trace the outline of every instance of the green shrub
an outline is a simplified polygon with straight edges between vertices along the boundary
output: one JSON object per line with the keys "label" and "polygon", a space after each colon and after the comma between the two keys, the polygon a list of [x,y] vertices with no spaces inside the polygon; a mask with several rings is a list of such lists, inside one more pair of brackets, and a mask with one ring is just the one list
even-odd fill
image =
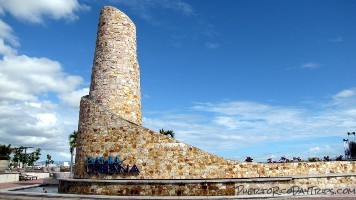
{"label": "green shrub", "polygon": [[4,145],[0,145],[0,160],[10,160],[10,155],[12,151],[11,146],[11,144],[7,145],[9,146]]}

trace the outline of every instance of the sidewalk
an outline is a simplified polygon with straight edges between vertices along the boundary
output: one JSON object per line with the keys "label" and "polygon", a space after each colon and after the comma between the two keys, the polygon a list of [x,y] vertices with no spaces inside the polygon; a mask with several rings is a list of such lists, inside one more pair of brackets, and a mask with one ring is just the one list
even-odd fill
{"label": "sidewalk", "polygon": [[43,180],[45,179],[39,179],[35,180],[19,181],[14,182],[4,183],[0,183],[0,190],[2,189],[6,189],[11,188],[27,186],[39,184],[43,184]]}

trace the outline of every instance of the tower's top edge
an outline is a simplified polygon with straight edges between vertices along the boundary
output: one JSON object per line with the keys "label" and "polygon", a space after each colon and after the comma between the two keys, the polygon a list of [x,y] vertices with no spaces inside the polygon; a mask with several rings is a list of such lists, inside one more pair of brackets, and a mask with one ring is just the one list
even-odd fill
{"label": "tower's top edge", "polygon": [[121,17],[125,17],[126,18],[133,24],[134,24],[132,20],[122,11],[115,7],[111,6],[104,6],[101,10],[100,14],[103,15],[107,15],[105,14],[109,15],[112,14],[117,15],[121,15]]}

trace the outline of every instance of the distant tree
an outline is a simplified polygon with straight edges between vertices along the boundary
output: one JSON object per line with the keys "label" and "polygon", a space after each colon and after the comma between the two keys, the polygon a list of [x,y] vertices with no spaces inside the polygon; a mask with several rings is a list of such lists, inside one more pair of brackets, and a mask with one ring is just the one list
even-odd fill
{"label": "distant tree", "polygon": [[272,158],[268,158],[270,159],[267,159],[267,163],[272,163]]}
{"label": "distant tree", "polygon": [[22,147],[16,148],[14,148],[13,151],[14,155],[12,160],[17,163],[17,165],[18,167],[20,163],[26,164],[28,159],[26,154],[23,152],[24,148],[25,147],[20,146]]}
{"label": "distant tree", "polygon": [[30,153],[29,152],[27,156],[28,158],[28,163],[26,163],[30,166],[32,166],[35,162],[39,160],[40,158],[41,152],[40,154],[41,149],[39,148],[37,148],[34,152]]}
{"label": "distant tree", "polygon": [[293,161],[296,162],[301,162],[303,160],[299,157],[293,157]]}
{"label": "distant tree", "polygon": [[324,156],[323,161],[330,161],[330,160],[329,156]]}
{"label": "distant tree", "polygon": [[287,158],[286,160],[286,157],[282,156],[279,161],[283,163],[286,162]]}
{"label": "distant tree", "polygon": [[320,159],[316,157],[309,157],[308,160],[310,162],[315,162],[320,161]]}
{"label": "distant tree", "polygon": [[73,159],[74,149],[76,148],[77,144],[77,140],[78,132],[76,131],[72,131],[74,132],[69,135],[69,144],[71,157],[70,168],[70,177],[72,177],[73,171]]}
{"label": "distant tree", "polygon": [[338,161],[342,161],[343,160],[343,156],[341,155],[339,156],[337,156],[335,160]]}
{"label": "distant tree", "polygon": [[45,162],[45,165],[48,166],[49,164],[53,164],[54,162],[55,161],[51,159],[51,155],[49,154],[47,154],[47,158]]}
{"label": "distant tree", "polygon": [[245,162],[252,162],[254,160],[250,157],[246,157]]}
{"label": "distant tree", "polygon": [[0,160],[10,160],[10,155],[12,151],[11,146],[11,144],[7,145],[9,146],[4,145],[0,145]]}
{"label": "distant tree", "polygon": [[29,153],[23,151],[28,148],[30,147],[24,147],[22,146],[18,148],[14,148],[13,151],[14,155],[12,161],[17,163],[18,166],[20,164],[18,163],[23,163],[24,166],[31,166],[37,161],[40,159],[41,151],[40,147],[33,152]]}
{"label": "distant tree", "polygon": [[164,130],[163,128],[159,130],[159,133],[163,135],[168,136],[168,135],[172,138],[176,137],[175,136],[175,134],[173,130]]}
{"label": "distant tree", "polygon": [[284,163],[293,162],[291,160],[283,156],[282,156],[279,161],[279,162]]}

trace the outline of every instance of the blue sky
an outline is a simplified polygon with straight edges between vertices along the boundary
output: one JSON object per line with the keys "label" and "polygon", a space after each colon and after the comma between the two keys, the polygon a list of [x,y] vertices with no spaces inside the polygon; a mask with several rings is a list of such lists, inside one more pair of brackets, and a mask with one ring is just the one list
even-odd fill
{"label": "blue sky", "polygon": [[81,0],[24,1],[20,0],[0,1],[0,143],[10,143],[14,146],[29,145],[42,148],[44,157],[48,152],[56,160],[69,160],[68,135],[77,128],[79,100],[81,96],[88,94],[99,13],[103,5],[112,5],[126,13],[135,22],[137,29],[138,55],[141,72],[141,88],[144,126],[157,131],[161,128],[175,130],[177,139],[223,157],[244,161],[248,155],[256,161],[266,161],[269,157],[278,160],[282,156],[292,157],[297,156],[304,158],[343,155],[343,138],[347,137],[347,131],[356,131],[356,23],[356,2],[349,0],[334,1],[302,0],[265,1],[215,0],[105,0],[101,1]]}

